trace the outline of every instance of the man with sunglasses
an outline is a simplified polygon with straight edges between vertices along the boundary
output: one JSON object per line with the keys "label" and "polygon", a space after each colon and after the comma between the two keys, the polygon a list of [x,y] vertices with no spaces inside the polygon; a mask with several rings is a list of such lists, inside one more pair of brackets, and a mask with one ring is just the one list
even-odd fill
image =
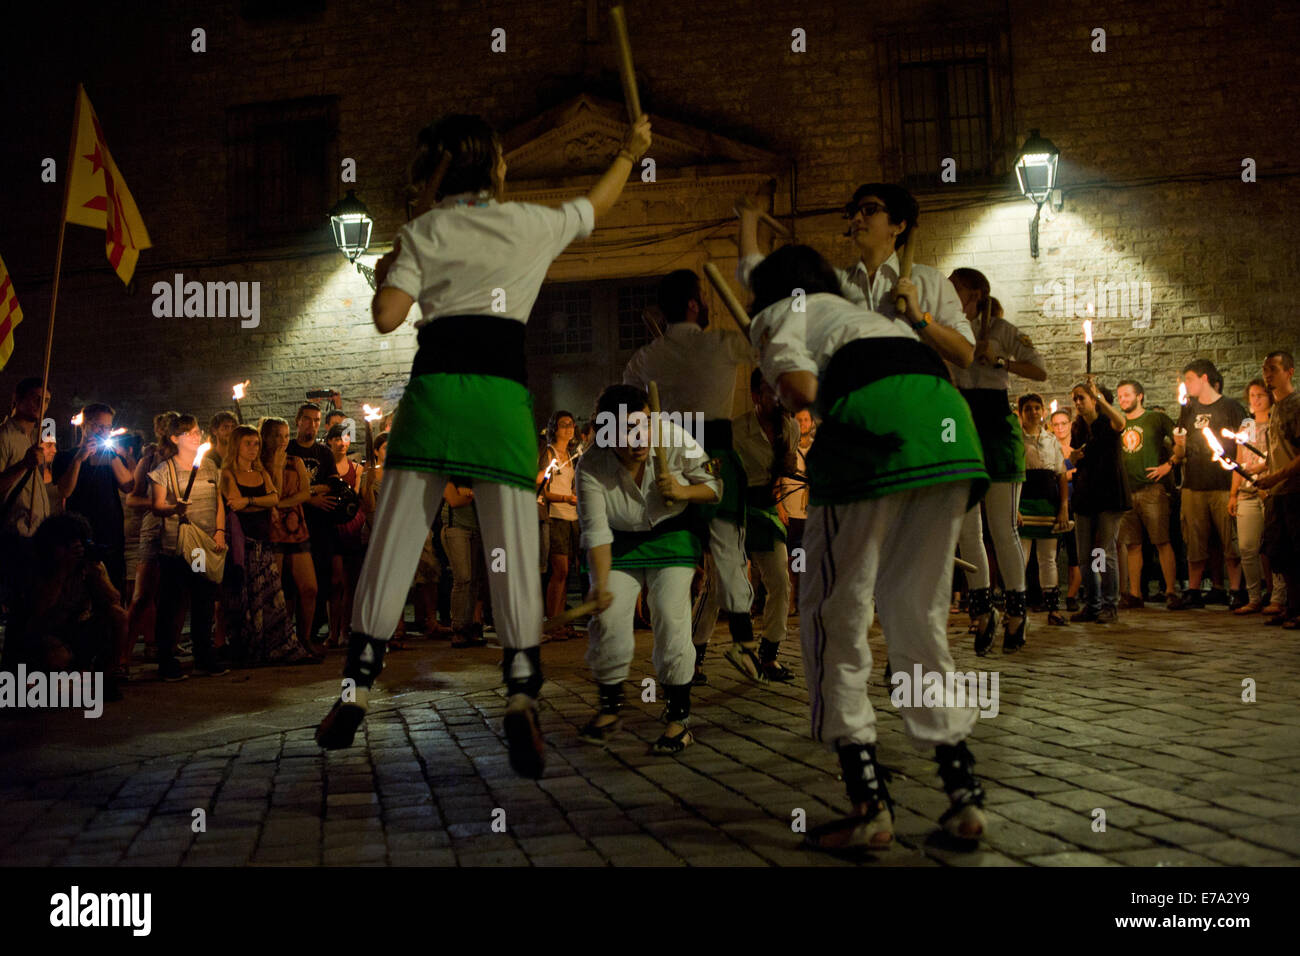
{"label": "man with sunglasses", "polygon": [[[870,183],[859,186],[843,212],[850,225],[845,235],[852,238],[860,260],[847,270],[837,269],[843,295],[851,301],[910,326],[924,343],[932,347],[943,359],[959,368],[969,367],[974,359],[975,338],[952,283],[938,270],[925,264],[913,264],[911,278],[900,278],[900,251],[917,223],[920,208],[911,193],[903,187],[885,183]],[[750,271],[762,260],[757,238],[758,208],[741,206],[741,253],[737,276],[747,288]],[[907,300],[906,310],[900,314],[894,304],[899,295]]]}

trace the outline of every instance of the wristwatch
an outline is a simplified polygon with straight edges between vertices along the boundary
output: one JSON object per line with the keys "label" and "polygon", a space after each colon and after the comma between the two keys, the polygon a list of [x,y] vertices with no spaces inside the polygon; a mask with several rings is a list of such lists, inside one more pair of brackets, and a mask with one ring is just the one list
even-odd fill
{"label": "wristwatch", "polygon": [[921,321],[916,323],[911,323],[911,327],[918,333],[931,323],[932,319],[932,315],[928,311],[923,313]]}

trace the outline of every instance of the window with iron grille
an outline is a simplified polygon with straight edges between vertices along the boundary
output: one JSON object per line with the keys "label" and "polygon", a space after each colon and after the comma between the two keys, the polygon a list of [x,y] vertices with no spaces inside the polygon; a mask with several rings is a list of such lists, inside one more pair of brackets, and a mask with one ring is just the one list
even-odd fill
{"label": "window with iron grille", "polygon": [[898,32],[883,42],[881,107],[885,178],[902,181],[914,189],[941,188],[941,163],[948,157],[956,161],[957,185],[979,186],[997,184],[1006,180],[1015,146],[1009,69],[1009,43],[1005,28],[984,22],[947,28],[941,32]]}
{"label": "window with iron grille", "polygon": [[335,200],[333,179],[337,138],[337,97],[318,97],[236,107],[227,112],[229,241],[232,247],[267,247],[314,240],[324,243],[331,241],[328,226],[328,210]]}
{"label": "window with iron grille", "polygon": [[528,354],[537,356],[591,353],[593,349],[593,315],[591,286],[579,283],[546,285],[541,291],[530,315],[526,339]]}
{"label": "window with iron grille", "polygon": [[646,310],[656,304],[657,283],[652,281],[636,285],[620,285],[617,290],[618,314],[618,346],[620,350],[634,350],[647,344],[653,340],[654,334],[645,316]]}

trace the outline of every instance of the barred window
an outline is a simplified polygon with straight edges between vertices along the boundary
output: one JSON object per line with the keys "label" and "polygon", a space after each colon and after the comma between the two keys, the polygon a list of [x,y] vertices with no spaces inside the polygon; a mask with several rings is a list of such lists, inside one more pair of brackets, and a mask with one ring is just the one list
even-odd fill
{"label": "barred window", "polygon": [[1009,44],[1006,30],[997,24],[978,22],[947,27],[942,31],[898,32],[882,42],[881,118],[886,179],[902,180],[913,189],[938,188],[942,161],[955,159],[958,185],[988,185],[1002,182],[1008,174],[1015,145],[1009,64]]}
{"label": "barred window", "polygon": [[527,327],[528,355],[559,355],[589,353],[593,352],[593,316],[591,287],[585,284],[572,283],[550,285],[543,288],[534,305]]}
{"label": "barred window", "polygon": [[656,283],[652,281],[634,285],[620,285],[617,290],[618,316],[618,346],[620,350],[635,350],[649,343],[655,337],[645,314],[647,309],[655,307],[656,299]]}

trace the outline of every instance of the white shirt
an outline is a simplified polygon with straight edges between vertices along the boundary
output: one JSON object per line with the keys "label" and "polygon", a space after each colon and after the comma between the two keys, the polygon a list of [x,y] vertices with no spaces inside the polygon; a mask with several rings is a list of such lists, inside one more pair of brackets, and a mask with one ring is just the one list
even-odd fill
{"label": "white shirt", "polygon": [[434,207],[399,230],[400,251],[383,284],[401,290],[415,299],[424,318],[415,323],[418,327],[441,315],[496,315],[526,323],[550,265],[573,240],[587,237],[594,228],[594,210],[589,200],[582,196],[556,209],[535,204],[497,201],[485,194],[464,194],[444,198]]}
{"label": "white shirt", "polygon": [[[47,487],[44,482],[42,469],[38,467],[25,481],[21,491],[14,497],[18,484],[12,484],[0,499],[0,503],[12,498],[12,505],[4,516],[3,530],[29,538],[33,536],[41,523],[53,513]],[[33,445],[31,438],[23,433],[16,420],[9,418],[0,428],[0,471],[6,470],[24,459]],[[20,473],[15,481],[22,482],[24,473]],[[38,429],[41,424],[37,423],[32,426]]]}
{"label": "white shirt", "polygon": [[[640,532],[649,530],[664,521],[682,514],[689,505],[685,502],[666,503],[655,485],[656,456],[653,450],[649,455],[639,487],[617,457],[613,448],[593,446],[579,462],[577,477],[581,539],[580,545],[584,550],[613,542],[615,531]],[[722,481],[705,470],[709,460],[687,432],[672,423],[660,421],[660,440],[665,446],[669,472],[689,484],[707,484],[720,499],[722,492]]]}
{"label": "white shirt", "polygon": [[[780,484],[783,504],[789,517],[793,519],[806,519],[809,496],[809,489],[807,483],[790,477],[783,477]],[[807,475],[806,455],[811,448],[811,444],[808,449],[798,448],[796,452],[796,463],[798,474]]]}
{"label": "white shirt", "polygon": [[[900,265],[895,251],[877,270],[873,280],[869,280],[866,267],[860,260],[848,270],[836,269],[836,274],[840,281],[842,294],[851,301],[894,320],[901,326],[911,332],[910,323],[896,312],[893,290],[899,277]],[[920,312],[929,312],[935,323],[955,330],[973,346],[976,341],[970,322],[966,319],[954,286],[939,270],[927,265],[917,263],[912,266],[911,278],[918,291]],[[747,289],[750,272],[765,256],[752,254],[741,258],[737,271],[738,279]]]}
{"label": "white shirt", "polygon": [[758,314],[751,325],[750,334],[760,349],[760,364],[765,380],[775,387],[780,374],[803,370],[820,376],[837,350],[854,340],[868,338],[902,338],[919,341],[918,336],[907,326],[829,293],[818,293],[805,298],[805,312],[794,311],[792,298],[781,300]]}
{"label": "white shirt", "polygon": [[689,322],[682,322],[667,325],[663,336],[644,346],[633,355],[624,372],[623,382],[646,390],[650,381],[657,382],[662,412],[702,413],[705,420],[731,419],[737,366],[754,364],[755,356],[743,334],[733,329],[710,333]]}
{"label": "white shirt", "polygon": [[[733,421],[733,448],[740,459],[747,476],[749,487],[770,486],[774,460],[774,449],[759,421],[757,413],[752,410]],[[797,420],[787,417],[784,421],[785,439],[789,448],[796,448],[799,437]]]}
{"label": "white shirt", "polygon": [[[988,340],[997,346],[997,351],[1007,359],[1031,364],[1046,372],[1045,361],[1034,347],[1028,335],[1020,332],[1017,327],[1004,318],[992,318]],[[998,369],[990,365],[983,365],[977,361],[965,369],[953,367],[954,384],[961,389],[993,389],[1005,391],[1008,387],[1009,373],[1007,369]]]}
{"label": "white shirt", "polygon": [[1034,435],[1022,432],[1026,456],[1025,466],[1027,470],[1038,469],[1045,469],[1057,474],[1065,474],[1065,459],[1059,442],[1053,434],[1042,428]]}

